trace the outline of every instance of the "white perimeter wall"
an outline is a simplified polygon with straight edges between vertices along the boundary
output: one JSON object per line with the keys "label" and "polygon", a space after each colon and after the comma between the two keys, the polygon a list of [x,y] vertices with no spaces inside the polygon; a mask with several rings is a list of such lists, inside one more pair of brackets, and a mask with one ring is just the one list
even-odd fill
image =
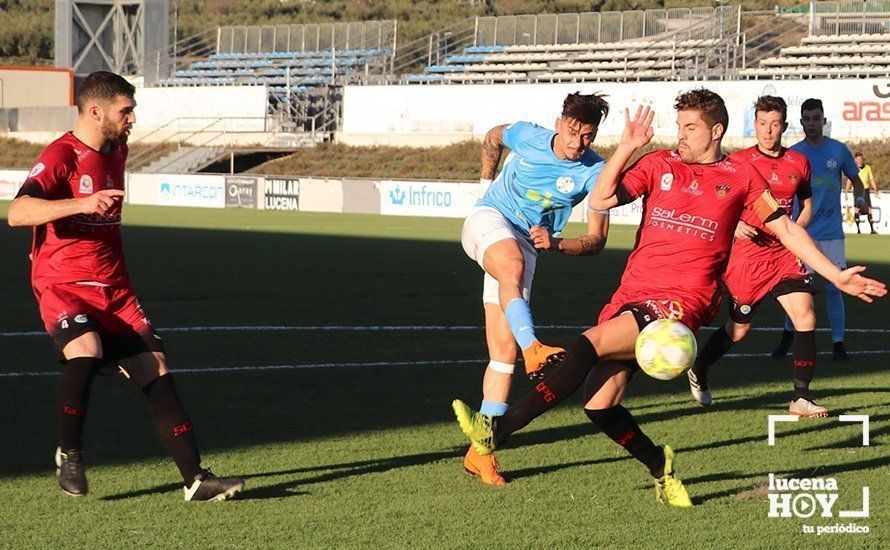
{"label": "white perimeter wall", "polygon": [[623,110],[642,103],[653,105],[656,110],[656,139],[669,140],[676,137],[674,98],[682,91],[704,86],[719,93],[727,103],[730,119],[727,137],[733,139],[753,137],[753,103],[758,96],[765,94],[782,96],[789,104],[789,138],[800,135],[799,106],[808,97],[822,98],[829,124],[828,133],[841,140],[890,137],[890,83],[884,79],[862,79],[858,80],[780,80],[764,81],[539,84],[370,86],[347,86],[345,91],[342,133],[338,137],[345,142],[404,144],[407,138],[415,137],[420,145],[427,136],[436,136],[440,142],[450,135],[457,139],[475,136],[480,138],[493,126],[524,119],[552,128],[566,94],[578,91],[583,93],[602,92],[606,94],[613,110],[598,132],[601,137],[619,136],[623,127]]}
{"label": "white perimeter wall", "polygon": [[221,86],[201,87],[159,87],[138,89],[136,95],[137,106],[136,111],[137,122],[134,128],[134,136],[137,137],[177,119],[190,119],[181,121],[175,125],[178,130],[196,131],[207,125],[214,119],[219,117],[228,119],[226,129],[241,131],[264,131],[264,119],[266,111],[268,93],[265,86]]}

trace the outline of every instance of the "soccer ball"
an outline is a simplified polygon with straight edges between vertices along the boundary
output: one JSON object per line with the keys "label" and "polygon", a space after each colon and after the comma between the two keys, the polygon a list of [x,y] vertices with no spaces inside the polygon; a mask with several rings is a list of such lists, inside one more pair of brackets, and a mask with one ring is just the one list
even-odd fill
{"label": "soccer ball", "polygon": [[660,380],[669,380],[676,377],[692,366],[697,354],[697,342],[691,330],[679,321],[672,319],[658,319],[645,327],[640,333],[636,341],[635,350],[636,359],[643,371],[650,376]]}

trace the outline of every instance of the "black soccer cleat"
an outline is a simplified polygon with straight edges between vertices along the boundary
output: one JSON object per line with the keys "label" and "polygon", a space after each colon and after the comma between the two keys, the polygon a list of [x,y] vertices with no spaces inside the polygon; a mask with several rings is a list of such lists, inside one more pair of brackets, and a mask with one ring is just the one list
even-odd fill
{"label": "black soccer cleat", "polygon": [[208,469],[196,476],[191,487],[184,487],[184,497],[186,501],[220,501],[227,500],[243,489],[245,483],[242,479],[234,477],[226,478],[218,478]]}
{"label": "black soccer cleat", "polygon": [[56,473],[58,482],[63,491],[68,494],[75,497],[87,495],[88,490],[88,483],[85,474],[85,466],[82,455],[80,450],[71,449],[64,451],[58,446],[55,455],[55,461],[57,468]]}
{"label": "black soccer cleat", "polygon": [[783,330],[782,336],[779,342],[770,355],[774,359],[783,359],[787,354],[793,341],[794,335],[794,331]]}
{"label": "black soccer cleat", "polygon": [[832,357],[833,361],[845,362],[853,361],[851,357],[847,352],[843,342],[834,342],[833,346]]}

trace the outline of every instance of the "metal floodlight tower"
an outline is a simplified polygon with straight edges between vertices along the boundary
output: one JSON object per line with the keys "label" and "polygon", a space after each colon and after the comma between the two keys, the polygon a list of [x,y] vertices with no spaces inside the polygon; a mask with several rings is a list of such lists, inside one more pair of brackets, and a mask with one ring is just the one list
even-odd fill
{"label": "metal floodlight tower", "polygon": [[167,74],[169,0],[55,0],[55,66],[72,68],[77,76],[84,76],[94,71],[105,70],[128,76]]}

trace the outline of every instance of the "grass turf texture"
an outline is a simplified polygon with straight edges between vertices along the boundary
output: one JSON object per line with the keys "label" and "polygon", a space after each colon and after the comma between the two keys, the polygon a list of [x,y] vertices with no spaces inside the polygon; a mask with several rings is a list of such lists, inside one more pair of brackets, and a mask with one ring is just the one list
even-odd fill
{"label": "grass turf texture", "polygon": [[[55,377],[0,377],[5,420],[0,428],[0,546],[45,547],[64,541],[68,546],[383,547],[769,547],[812,545],[849,548],[886,546],[888,513],[890,354],[855,355],[854,363],[838,364],[820,355],[813,389],[832,417],[779,425],[777,447],[766,446],[766,415],[785,413],[791,392],[790,361],[753,358],[724,359],[711,372],[716,405],[707,410],[692,402],[684,377],[665,383],[637,375],[624,402],[655,442],[672,444],[678,454],[677,468],[697,507],[682,511],[657,505],[646,470],[596,430],[581,412],[579,395],[519,432],[498,456],[512,483],[503,488],[490,488],[464,475],[460,459],[467,446],[448,406],[454,396],[478,404],[485,351],[482,330],[401,332],[305,331],[162,332],[174,369],[360,362],[445,361],[441,364],[177,374],[177,385],[194,423],[206,464],[222,475],[243,474],[248,488],[234,503],[184,504],[176,471],[153,434],[142,394],[121,378],[101,378],[94,384],[85,439],[91,494],[75,500],[57,488],[50,461],[56,438]],[[219,325],[481,325],[481,273],[457,244],[461,220],[127,206],[124,234],[128,268],[147,311],[159,328]],[[615,288],[633,240],[633,228],[617,226],[601,257],[572,258],[546,253],[539,262],[532,307],[539,325],[590,323]],[[0,332],[41,330],[27,282],[29,233],[2,225],[0,247],[5,274],[0,283]],[[765,483],[769,472],[786,477],[835,477],[841,490],[833,518],[769,519]],[[46,336],[0,336],[0,373],[58,371]],[[869,264],[869,274],[890,281],[888,237],[850,236],[849,261]],[[848,327],[887,329],[887,301],[869,306],[848,298]],[[871,527],[868,535],[803,535],[802,526],[852,522]],[[732,352],[765,353],[772,349],[777,333],[754,332]],[[848,349],[889,350],[886,334],[850,333]],[[859,427],[837,422],[838,413],[871,415],[871,447],[862,447]],[[861,486],[871,486],[871,518],[838,518],[838,510],[859,508]],[[766,302],[758,313],[755,326],[779,326],[778,306]],[[579,330],[541,330],[544,341],[569,344]],[[525,380],[516,380],[514,399],[531,388]],[[819,325],[825,327],[824,298],[817,297]],[[830,350],[828,333],[818,333],[819,349]]]}

